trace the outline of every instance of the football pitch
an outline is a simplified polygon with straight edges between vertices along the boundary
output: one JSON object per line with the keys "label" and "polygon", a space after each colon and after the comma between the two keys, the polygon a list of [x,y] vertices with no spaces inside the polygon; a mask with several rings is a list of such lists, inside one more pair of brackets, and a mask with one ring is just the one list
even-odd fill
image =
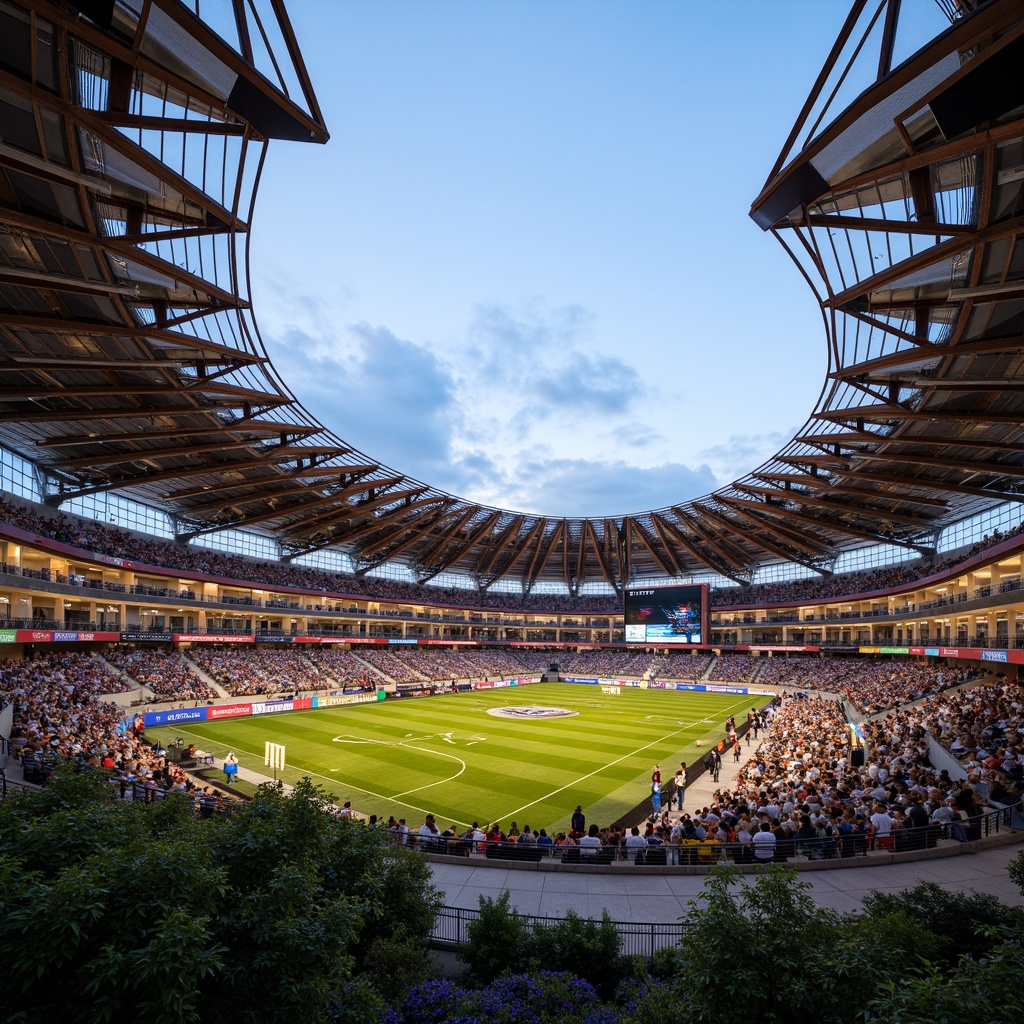
{"label": "football pitch", "polygon": [[540,683],[524,687],[483,690],[419,699],[410,699],[147,730],[167,744],[178,735],[221,758],[231,749],[244,767],[270,775],[264,764],[264,745],[267,740],[286,746],[286,767],[279,777],[289,783],[307,775],[342,802],[348,799],[359,813],[405,818],[414,831],[429,811],[441,826],[518,822],[536,829],[566,830],[574,807],[581,803],[590,823],[609,824],[649,797],[652,765],[660,764],[666,783],[682,760],[695,765],[724,734],[724,723],[730,712],[742,721],[752,705],[763,705],[765,697],[624,688],[619,695],[605,694],[595,685]]}

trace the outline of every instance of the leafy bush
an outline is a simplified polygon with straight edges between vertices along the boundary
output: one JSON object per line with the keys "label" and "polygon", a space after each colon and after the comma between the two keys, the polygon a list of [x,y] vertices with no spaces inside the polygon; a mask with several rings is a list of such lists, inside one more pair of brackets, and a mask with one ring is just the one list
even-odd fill
{"label": "leafy bush", "polygon": [[894,914],[903,914],[933,936],[930,941],[924,941],[919,953],[927,959],[941,960],[951,967],[956,965],[961,953],[977,958],[989,952],[998,940],[988,930],[994,925],[1024,921],[1020,910],[1003,904],[992,894],[941,889],[934,882],[924,882],[910,889],[892,893],[875,891],[864,898],[864,906],[870,922],[880,922]]}
{"label": "leafy bush", "polygon": [[926,965],[921,972],[890,982],[869,997],[865,1020],[889,1024],[1018,1024],[1024,1017],[1024,994],[1020,984],[1024,971],[1024,957],[1020,932],[1003,929],[990,934],[990,952],[980,960],[962,956],[954,970],[939,964]]}
{"label": "leafy bush", "polygon": [[527,942],[530,960],[540,968],[558,972],[567,972],[588,981],[604,999],[612,998],[623,974],[625,963],[620,954],[621,943],[618,933],[606,910],[600,922],[582,919],[570,909],[563,921],[536,929]]}
{"label": "leafy bush", "polygon": [[1009,864],[1008,869],[1009,876],[1011,880],[1021,891],[1024,895],[1024,851],[1017,854]]}
{"label": "leafy bush", "polygon": [[496,900],[481,896],[479,902],[480,917],[470,923],[467,930],[467,942],[461,945],[457,957],[467,965],[471,980],[478,984],[490,983],[504,973],[518,973],[530,968],[529,929],[526,921],[510,907],[510,893],[506,891]]}

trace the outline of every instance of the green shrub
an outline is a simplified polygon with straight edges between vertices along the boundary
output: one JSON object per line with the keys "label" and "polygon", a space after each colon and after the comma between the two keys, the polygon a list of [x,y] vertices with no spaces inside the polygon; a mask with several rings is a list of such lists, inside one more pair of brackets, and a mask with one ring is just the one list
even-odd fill
{"label": "green shrub", "polygon": [[510,907],[510,893],[506,891],[496,900],[481,896],[479,902],[480,916],[467,927],[467,943],[460,945],[458,958],[467,965],[472,982],[486,985],[504,973],[520,973],[529,967],[529,932],[527,922]]}
{"label": "green shrub", "polygon": [[623,975],[625,962],[620,953],[621,942],[617,931],[606,910],[600,922],[583,919],[570,909],[563,921],[536,929],[527,940],[529,955],[535,967],[546,971],[565,972],[587,980],[603,999],[611,999]]}

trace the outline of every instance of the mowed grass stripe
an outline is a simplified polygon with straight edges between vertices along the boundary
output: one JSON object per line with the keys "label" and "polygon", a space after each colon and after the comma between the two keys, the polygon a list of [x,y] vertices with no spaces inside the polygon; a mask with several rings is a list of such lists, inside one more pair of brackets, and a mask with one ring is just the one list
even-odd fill
{"label": "mowed grass stripe", "polygon": [[[475,692],[429,699],[359,705],[270,717],[191,724],[187,728],[152,730],[162,735],[189,734],[220,757],[232,748],[245,766],[263,772],[263,742],[285,743],[287,750],[286,782],[308,774],[364,812],[408,817],[428,811],[461,825],[483,819],[507,821],[510,814],[528,815],[532,826],[564,827],[577,801],[605,821],[617,817],[649,795],[650,765],[660,763],[667,779],[681,759],[694,762],[707,751],[694,747],[696,739],[718,740],[729,712],[741,717],[758,698],[673,691],[626,689],[619,697],[600,695],[594,688],[572,684],[541,684],[529,687]],[[552,706],[578,711],[576,716],[541,720],[502,719],[485,714],[488,708],[511,706]]]}

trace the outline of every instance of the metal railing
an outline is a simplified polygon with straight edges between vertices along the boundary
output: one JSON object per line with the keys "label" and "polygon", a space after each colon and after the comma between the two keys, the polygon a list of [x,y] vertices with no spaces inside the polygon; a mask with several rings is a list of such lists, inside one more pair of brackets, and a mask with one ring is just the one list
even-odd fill
{"label": "metal railing", "polygon": [[[649,956],[659,949],[677,945],[689,925],[682,923],[647,923],[611,921],[618,934],[621,944],[620,951],[626,955],[642,955]],[[469,925],[480,918],[480,911],[444,906],[435,919],[429,938],[432,943],[451,945],[460,945],[468,942]],[[560,918],[519,914],[519,918],[532,930],[562,923]]]}
{"label": "metal railing", "polygon": [[[859,831],[802,839],[791,837],[777,839],[772,862],[797,866],[820,861],[848,860],[852,867],[874,854],[910,854],[933,848],[939,840],[953,840],[964,843],[986,839],[1008,830],[1012,831],[1013,806],[1004,806],[963,820],[894,830],[891,842],[877,841],[868,831]],[[584,865],[611,865],[624,870],[635,865],[634,856],[623,846],[606,845],[593,854],[585,854],[579,846],[510,842],[475,842],[468,838],[440,836],[424,837],[413,831],[403,836],[392,832],[392,842],[424,853],[466,858],[483,856],[487,859],[535,865],[545,861],[555,864]],[[731,843],[708,840],[685,840],[679,845],[669,843],[647,849],[641,861],[644,866],[666,868],[712,867],[725,864],[744,865],[756,864],[751,843]]]}

